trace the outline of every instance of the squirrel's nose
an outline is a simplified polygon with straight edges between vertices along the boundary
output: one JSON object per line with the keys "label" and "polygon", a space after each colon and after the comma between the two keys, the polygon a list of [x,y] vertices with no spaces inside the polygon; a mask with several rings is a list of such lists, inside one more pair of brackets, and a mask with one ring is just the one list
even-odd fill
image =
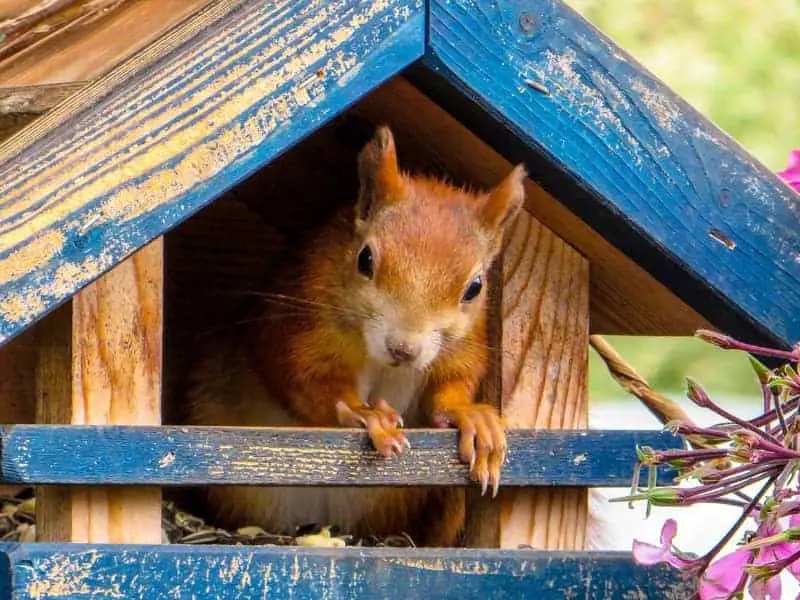
{"label": "squirrel's nose", "polygon": [[412,362],[417,359],[420,353],[419,346],[402,340],[396,340],[391,338],[387,338],[386,343],[386,347],[389,355],[396,364],[400,364]]}

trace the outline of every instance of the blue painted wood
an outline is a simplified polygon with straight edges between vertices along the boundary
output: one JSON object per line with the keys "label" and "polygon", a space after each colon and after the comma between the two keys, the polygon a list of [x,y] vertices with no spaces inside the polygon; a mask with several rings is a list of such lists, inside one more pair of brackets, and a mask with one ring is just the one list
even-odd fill
{"label": "blue painted wood", "polygon": [[430,0],[428,68],[415,73],[411,80],[511,161],[525,161],[534,179],[718,327],[753,340],[795,343],[800,339],[800,200],[789,187],[560,0],[527,0],[515,2],[484,2],[477,0]]}
{"label": "blue painted wood", "polygon": [[[456,430],[407,430],[411,449],[399,457],[386,460],[373,451],[365,432],[357,430],[185,427],[15,425],[1,428],[0,466],[3,483],[38,484],[138,484],[167,485],[214,484],[317,485],[468,485],[467,467],[458,460]],[[571,431],[513,430],[509,432],[509,452],[500,485],[509,486],[628,486],[633,476],[636,444],[661,449],[680,447],[680,439],[672,434],[653,431]],[[661,483],[667,483],[669,475],[665,470]]]}
{"label": "blue painted wood", "polygon": [[72,104],[88,103],[74,111],[57,127],[35,127],[0,152],[0,344],[14,336],[144,244],[173,227],[303,138],[424,53],[424,0],[391,0],[368,4],[353,0],[310,0],[306,2],[247,0],[243,2],[220,2],[209,8],[208,25],[176,47],[155,59],[145,51],[137,59],[121,66],[104,80],[116,82],[107,92],[85,91]]}
{"label": "blue painted wood", "polygon": [[120,597],[147,600],[155,598],[235,598],[359,599],[404,600],[411,598],[511,598],[545,600],[571,598],[589,598],[593,600],[689,598],[694,590],[693,582],[682,580],[677,571],[662,567],[645,568],[632,564],[629,554],[490,550],[408,549],[377,548],[311,549],[268,547],[197,546],[139,546],[64,544],[1,544],[0,551],[9,563],[0,573],[10,594],[1,596],[10,600],[24,599]]}

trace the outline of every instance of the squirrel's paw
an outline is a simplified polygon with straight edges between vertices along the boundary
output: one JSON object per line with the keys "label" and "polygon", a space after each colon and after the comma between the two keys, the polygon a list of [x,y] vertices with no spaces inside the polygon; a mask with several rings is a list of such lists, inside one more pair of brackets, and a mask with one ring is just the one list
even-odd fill
{"label": "squirrel's paw", "polygon": [[353,409],[343,402],[338,402],[336,407],[338,420],[341,425],[351,427],[363,427],[367,429],[375,449],[385,457],[402,454],[404,447],[411,447],[408,441],[400,429],[403,425],[402,417],[381,398],[373,408],[366,406]]}
{"label": "squirrel's paw", "polygon": [[438,427],[456,426],[460,432],[459,450],[462,461],[470,465],[470,478],[481,484],[481,495],[485,494],[489,483],[492,487],[492,497],[496,496],[499,487],[500,473],[506,457],[507,445],[504,427],[500,416],[492,406],[485,404],[468,404],[443,411],[436,415],[435,422]]}

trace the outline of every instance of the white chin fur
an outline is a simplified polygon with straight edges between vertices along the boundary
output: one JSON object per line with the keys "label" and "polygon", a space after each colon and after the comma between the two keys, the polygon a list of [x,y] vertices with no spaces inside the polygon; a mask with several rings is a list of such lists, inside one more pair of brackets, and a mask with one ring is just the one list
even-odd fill
{"label": "white chin fur", "polygon": [[[364,322],[363,333],[368,354],[371,360],[388,367],[396,364],[387,351],[386,340],[390,329],[385,325],[383,320],[377,319]],[[420,337],[421,351],[417,359],[412,363],[405,366],[421,370],[425,369],[437,357],[441,343],[441,334],[437,331],[433,331]]]}

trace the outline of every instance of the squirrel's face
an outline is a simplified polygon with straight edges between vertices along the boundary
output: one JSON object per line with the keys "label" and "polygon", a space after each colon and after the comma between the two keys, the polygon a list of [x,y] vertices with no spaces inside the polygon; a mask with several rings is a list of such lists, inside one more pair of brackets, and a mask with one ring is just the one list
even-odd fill
{"label": "squirrel's face", "polygon": [[522,183],[525,173],[519,167],[491,193],[474,194],[430,178],[405,176],[398,171],[392,135],[383,127],[359,157],[361,191],[356,211],[356,234],[349,258],[350,298],[358,312],[367,316],[363,320],[363,335],[369,358],[386,365],[405,365],[422,370],[455,344],[472,343],[466,339],[483,316],[486,304],[488,271],[500,248],[504,228],[521,207],[524,194]]}

